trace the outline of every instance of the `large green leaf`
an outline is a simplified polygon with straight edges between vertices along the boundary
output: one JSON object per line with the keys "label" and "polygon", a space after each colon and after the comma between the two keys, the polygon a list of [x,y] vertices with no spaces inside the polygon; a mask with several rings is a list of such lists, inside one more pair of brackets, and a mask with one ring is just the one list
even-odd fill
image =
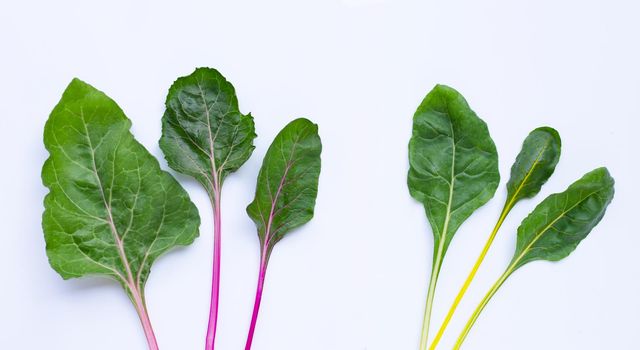
{"label": "large green leaf", "polygon": [[499,182],[498,159],[496,148],[489,134],[486,124],[471,110],[466,101],[455,89],[442,85],[437,85],[425,98],[415,113],[413,120],[413,131],[409,146],[409,163],[408,184],[411,195],[423,204],[434,234],[436,251],[443,255],[459,226],[478,208],[492,198]]}
{"label": "large green leaf", "polygon": [[258,228],[258,233],[261,243],[272,247],[286,234],[293,229],[311,220],[313,216],[321,164],[320,156],[322,148],[317,126],[307,119],[301,118],[290,122],[276,137],[266,153],[258,178],[255,197],[253,201],[247,208],[247,212]]}
{"label": "large green leaf", "polygon": [[254,148],[253,141],[256,136],[253,119],[250,114],[246,115],[240,113],[234,87],[216,70],[210,68],[198,68],[191,75],[178,78],[170,88],[166,101],[166,109],[163,119],[163,130],[160,146],[170,167],[177,171],[194,177],[212,194],[219,189],[227,175],[237,170],[250,156]]}
{"label": "large green leaf", "polygon": [[411,195],[423,204],[434,235],[434,249],[432,271],[425,310],[420,349],[426,349],[431,310],[440,268],[448,247],[459,226],[478,208],[486,203],[494,194],[499,182],[498,159],[496,148],[489,134],[486,124],[471,110],[466,101],[455,89],[442,85],[437,85],[424,99],[414,115],[412,136],[409,145],[409,160],[408,185]]}
{"label": "large green leaf", "polygon": [[53,268],[65,278],[78,277],[89,274],[106,274],[124,283],[132,276],[139,286],[144,285],[151,265],[158,256],[174,246],[190,244],[196,238],[199,221],[197,210],[186,193],[171,175],[161,170],[157,161],[133,136],[129,130],[131,123],[116,103],[103,93],[75,78],[66,89],[60,101],[51,114],[45,126],[44,143],[51,156],[45,162],[42,173],[43,183],[51,190],[45,199],[43,222],[48,254]]}
{"label": "large green leaf", "polygon": [[518,236],[515,254],[510,264],[487,293],[477,307],[459,336],[454,348],[456,350],[460,348],[481,313],[491,299],[512,273],[529,262],[539,260],[558,261],[568,256],[602,219],[614,195],[614,181],[606,168],[598,168],[586,174],[570,186],[563,192],[551,195],[540,203],[518,228]]}
{"label": "large green leaf", "polygon": [[556,261],[568,256],[599,222],[604,215],[607,207],[614,195],[614,181],[606,168],[598,168],[588,173],[574,183],[564,192],[551,195],[538,205],[534,210],[522,223],[518,229],[517,245],[512,264],[514,270],[529,262],[536,260],[543,260]]}
{"label": "large green leaf", "polygon": [[161,254],[178,245],[189,245],[198,234],[199,218],[197,211],[187,194],[171,175],[161,170],[157,161],[133,136],[129,130],[131,123],[116,103],[103,93],[75,78],[69,85],[46,123],[43,141],[50,154],[43,167],[41,178],[50,191],[44,200],[43,228],[50,265],[65,279],[90,275],[104,275],[115,279],[123,285],[140,313],[144,310],[144,286],[152,264]]}

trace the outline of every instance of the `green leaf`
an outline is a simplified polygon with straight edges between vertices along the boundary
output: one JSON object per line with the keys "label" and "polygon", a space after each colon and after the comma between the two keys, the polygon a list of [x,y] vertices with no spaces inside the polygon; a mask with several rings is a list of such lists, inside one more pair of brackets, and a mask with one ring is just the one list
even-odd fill
{"label": "green leaf", "polygon": [[561,151],[561,140],[559,135],[555,129],[548,127],[541,127],[532,131],[527,137],[523,143],[522,148],[516,159],[511,169],[511,176],[507,186],[508,193],[506,206],[510,209],[515,203],[521,199],[535,196],[553,173],[560,157]]}
{"label": "green leaf", "polygon": [[607,207],[614,195],[614,180],[610,175],[606,168],[598,168],[588,173],[574,183],[564,192],[551,195],[538,205],[534,210],[522,223],[518,229],[517,247],[512,263],[514,270],[532,261],[539,260],[557,261],[569,255],[599,222],[604,215]]}
{"label": "green leaf", "polygon": [[322,147],[317,125],[306,119],[300,118],[291,122],[283,128],[273,141],[264,158],[258,177],[255,198],[247,207],[247,213],[256,224],[261,245],[261,255],[256,296],[245,349],[250,349],[252,342],[260,306],[268,261],[273,248],[277,242],[292,230],[306,223],[312,219],[318,190],[318,182],[321,165],[320,155]]}
{"label": "green leaf", "polygon": [[567,257],[601,220],[614,195],[614,181],[606,168],[598,168],[586,174],[570,186],[563,192],[551,195],[541,202],[524,220],[518,229],[518,236],[516,249],[513,259],[505,271],[498,279],[484,297],[468,321],[453,348],[455,350],[460,348],[484,308],[510,275],[519,268],[532,261],[539,260],[557,261]]}
{"label": "green leaf", "polygon": [[431,311],[440,268],[448,247],[459,226],[478,208],[486,203],[494,194],[499,182],[498,159],[496,148],[489,134],[486,124],[471,110],[463,96],[453,89],[443,85],[436,85],[434,89],[426,96],[414,115],[412,136],[409,143],[409,162],[408,185],[411,195],[423,204],[434,235],[434,249],[432,271],[428,290],[420,345],[419,349],[426,349]]}
{"label": "green leaf", "polygon": [[197,210],[186,193],[171,175],[161,170],[157,161],[133,136],[129,130],[131,123],[117,104],[103,93],[75,78],[66,89],[60,101],[51,114],[45,126],[44,143],[51,156],[45,162],[42,173],[43,182],[51,191],[46,197],[43,224],[51,264],[65,279],[90,274],[105,274],[125,283],[130,272],[141,286],[145,282],[151,265],[158,256],[176,245],[188,245],[196,238],[199,221]]}
{"label": "green leaf", "polygon": [[256,136],[253,119],[250,114],[246,115],[240,113],[234,87],[216,69],[206,68],[198,68],[191,75],[178,78],[170,88],[166,101],[166,110],[162,119],[163,129],[160,146],[170,167],[179,172],[196,178],[208,191],[210,195],[219,189],[227,175],[237,170],[250,156],[254,150],[253,141]]}
{"label": "green leaf", "polygon": [[268,252],[283,237],[293,229],[302,225],[311,220],[313,216],[321,164],[320,156],[322,147],[317,125],[306,119],[300,118],[289,123],[276,137],[266,153],[258,178],[255,197],[253,201],[247,208],[247,212],[258,228],[258,233],[261,243],[269,247]]}
{"label": "green leaf", "polygon": [[425,98],[414,115],[412,136],[409,145],[409,163],[408,184],[411,195],[423,204],[434,234],[436,251],[444,255],[450,242],[458,228],[474,211],[492,198],[499,182],[498,159],[496,148],[489,134],[486,124],[471,110],[466,101],[455,89],[442,85],[437,85]]}
{"label": "green leaf", "polygon": [[140,312],[146,313],[143,289],[153,263],[159,256],[173,247],[192,243],[197,235],[200,221],[196,208],[185,191],[171,175],[161,170],[157,161],[129,132],[131,123],[117,104],[103,93],[75,78],[69,85],[47,121],[44,134],[44,144],[50,155],[42,169],[43,184],[50,189],[44,200],[43,228],[50,265],[65,279],[90,275],[102,275],[110,277],[121,283]]}

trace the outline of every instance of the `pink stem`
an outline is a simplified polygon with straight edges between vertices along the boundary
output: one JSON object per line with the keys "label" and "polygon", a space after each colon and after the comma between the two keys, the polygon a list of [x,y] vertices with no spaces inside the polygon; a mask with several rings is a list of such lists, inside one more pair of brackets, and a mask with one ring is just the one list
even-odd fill
{"label": "pink stem", "polygon": [[268,254],[267,250],[268,248],[268,243],[265,243],[264,248],[261,255],[260,267],[259,272],[258,281],[254,305],[250,327],[245,347],[245,350],[250,350],[254,334],[261,301],[267,266]]}
{"label": "pink stem", "polygon": [[213,350],[215,345],[215,340],[217,324],[219,298],[220,276],[221,252],[221,225],[220,194],[219,190],[214,192],[214,201],[213,205],[214,209],[214,243],[213,264],[212,287],[209,320],[207,333],[205,350]]}
{"label": "pink stem", "polygon": [[129,285],[130,289],[133,299],[134,305],[138,314],[149,346],[149,350],[157,350],[159,349],[147,310],[146,306],[139,290],[135,286]]}

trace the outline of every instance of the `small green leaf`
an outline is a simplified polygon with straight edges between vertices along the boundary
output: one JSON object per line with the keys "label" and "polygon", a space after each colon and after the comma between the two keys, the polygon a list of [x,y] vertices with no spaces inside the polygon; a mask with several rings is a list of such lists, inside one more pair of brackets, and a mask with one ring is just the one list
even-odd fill
{"label": "small green leaf", "polygon": [[412,136],[409,145],[409,162],[408,185],[411,195],[423,204],[434,235],[434,249],[432,270],[427,297],[420,345],[419,349],[426,349],[431,311],[440,268],[448,247],[459,226],[478,208],[485,204],[494,194],[499,182],[498,158],[496,148],[490,136],[486,124],[471,110],[463,96],[453,89],[443,85],[437,85],[424,99],[414,115]]}
{"label": "small green leaf", "polygon": [[144,301],[144,286],[153,263],[159,256],[175,246],[191,244],[197,235],[200,221],[197,210],[184,190],[170,174],[161,170],[157,161],[129,132],[131,123],[117,104],[103,93],[75,78],[69,85],[46,123],[44,135],[45,146],[50,154],[42,169],[43,184],[50,189],[44,200],[43,228],[50,265],[65,279],[91,275],[109,276],[121,283],[134,303],[143,323],[152,349],[155,345]]}
{"label": "small green leaf", "polygon": [[574,183],[564,192],[551,195],[538,205],[534,210],[522,223],[518,229],[517,247],[512,262],[514,270],[532,261],[539,260],[557,261],[562,259],[570,254],[598,223],[604,215],[607,207],[614,195],[614,181],[606,168],[598,168],[588,173]]}
{"label": "small green leaf", "polygon": [[306,119],[300,118],[291,122],[283,128],[273,141],[264,158],[258,177],[255,198],[247,207],[247,213],[256,224],[261,245],[261,256],[255,302],[245,348],[250,350],[257,321],[269,257],[276,243],[292,230],[306,223],[312,219],[318,190],[318,182],[321,166],[321,151],[322,147],[317,125]]}
{"label": "small green leaf", "polygon": [[271,249],[283,236],[293,229],[304,224],[312,219],[316,200],[321,163],[320,156],[322,148],[317,126],[307,119],[301,118],[289,123],[276,137],[266,153],[261,169],[258,176],[255,198],[247,208],[247,212],[257,226],[260,241]]}
{"label": "small green leaf", "polygon": [[234,87],[216,70],[211,68],[198,68],[191,75],[178,78],[170,88],[166,101],[166,110],[162,119],[163,129],[160,146],[170,167],[179,172],[194,177],[206,188],[210,195],[219,189],[227,175],[237,170],[250,156],[254,150],[253,141],[256,136],[253,119],[250,114],[245,115],[240,112]]}
{"label": "small green leaf", "polygon": [[515,203],[521,199],[535,196],[553,173],[560,157],[561,151],[561,140],[559,135],[555,129],[548,127],[541,127],[532,131],[527,137],[523,143],[522,148],[516,159],[511,169],[511,176],[507,186],[508,193],[507,200],[507,206],[512,207]]}

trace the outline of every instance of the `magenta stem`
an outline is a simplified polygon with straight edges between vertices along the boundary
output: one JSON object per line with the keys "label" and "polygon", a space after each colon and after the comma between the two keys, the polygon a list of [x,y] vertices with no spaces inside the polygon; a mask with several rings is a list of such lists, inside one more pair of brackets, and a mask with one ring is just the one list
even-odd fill
{"label": "magenta stem", "polygon": [[208,326],[205,350],[213,350],[215,345],[215,339],[217,326],[218,310],[219,299],[220,277],[221,253],[221,226],[220,191],[215,191],[213,204],[214,214],[214,243],[213,262],[212,283],[210,309]]}
{"label": "magenta stem", "polygon": [[246,343],[245,350],[250,350],[252,343],[258,316],[260,306],[261,302],[264,283],[266,274],[268,255],[267,248],[268,250],[268,243],[265,243],[261,256],[258,280],[256,293],[251,321]]}
{"label": "magenta stem", "polygon": [[134,305],[139,316],[148,344],[149,350],[157,350],[159,349],[147,310],[144,300],[141,293],[139,289],[132,284],[128,283]]}

